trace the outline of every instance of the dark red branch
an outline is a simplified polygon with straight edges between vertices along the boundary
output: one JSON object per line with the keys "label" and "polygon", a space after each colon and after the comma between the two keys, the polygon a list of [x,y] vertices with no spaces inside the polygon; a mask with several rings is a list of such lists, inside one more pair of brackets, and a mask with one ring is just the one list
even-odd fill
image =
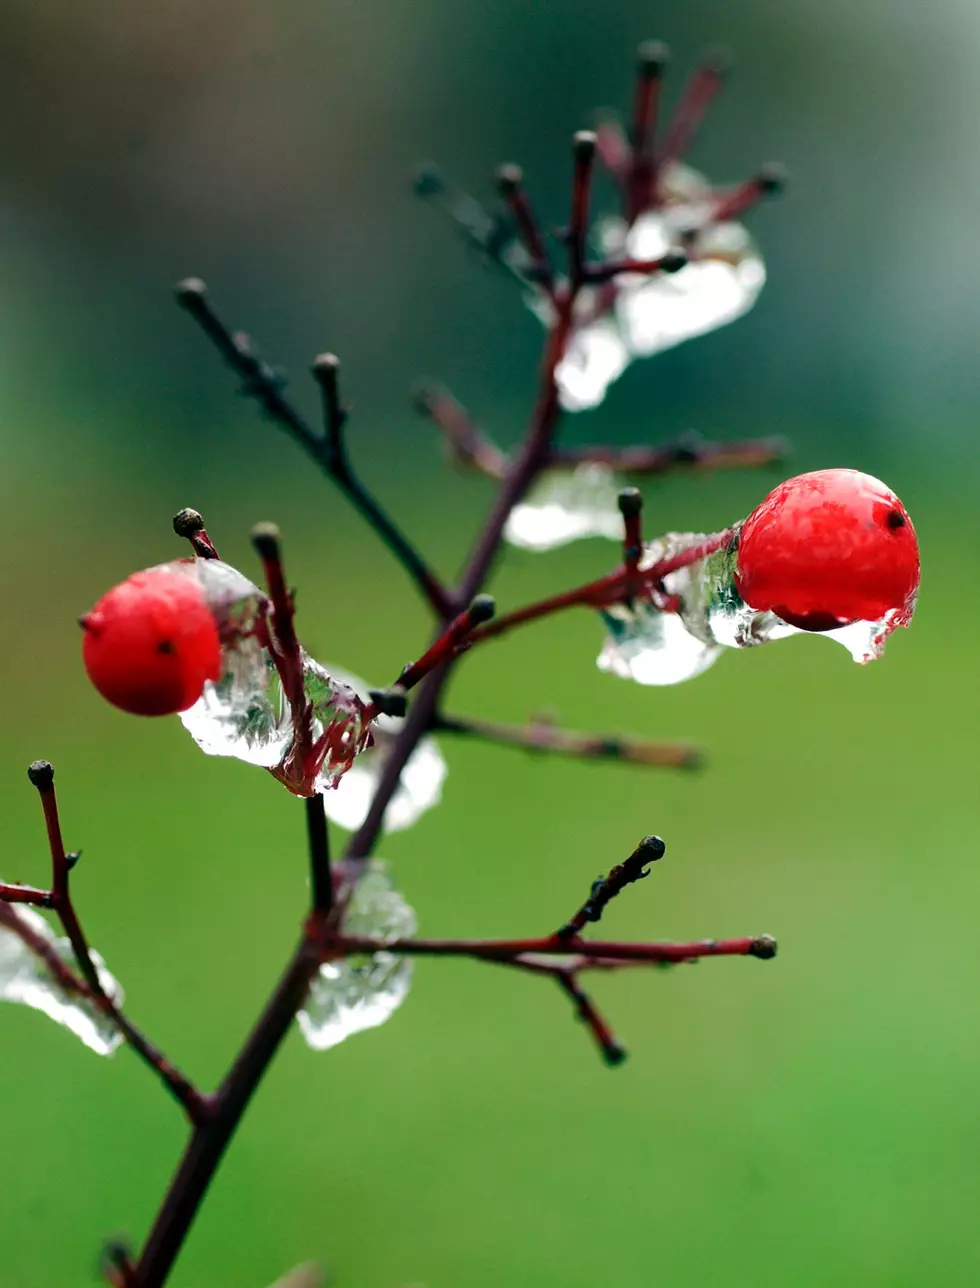
{"label": "dark red branch", "polygon": [[559,970],[554,973],[559,986],[572,1002],[577,1016],[587,1028],[594,1040],[602,1057],[609,1066],[616,1066],[624,1062],[627,1057],[627,1051],[616,1038],[610,1026],[589,995],[578,982],[576,974],[570,971]]}
{"label": "dark red branch", "polygon": [[762,167],[758,174],[730,191],[718,195],[712,219],[718,223],[737,218],[765,197],[778,194],[785,187],[786,179],[784,168],[777,163],[769,163]]}
{"label": "dark red branch", "polygon": [[87,1002],[104,1013],[119,1029],[127,1043],[156,1074],[167,1089],[182,1106],[192,1122],[202,1122],[207,1112],[207,1100],[191,1083],[139,1030],[104,991],[96,992],[63,962],[47,939],[38,933],[13,908],[0,901],[0,924],[17,935],[42,963],[60,987],[71,996]]}
{"label": "dark red branch", "polygon": [[690,147],[706,112],[721,86],[730,63],[728,56],[718,51],[705,57],[702,63],[692,74],[682,92],[681,98],[670,120],[663,143],[658,152],[656,162],[657,170],[661,171],[665,165],[683,157]]}
{"label": "dark red branch", "polygon": [[338,462],[335,445],[329,434],[323,438],[311,428],[284,395],[284,377],[251,350],[247,336],[231,333],[215,312],[203,281],[189,277],[176,288],[177,299],[198,324],[228,364],[243,380],[242,393],[256,400],[266,414],[292,437],[339,487],[404,567],[420,589],[426,601],[440,617],[445,614],[447,600],[445,588],[389,517],[352,471],[345,456]]}
{"label": "dark red branch", "polygon": [[631,223],[653,200],[652,182],[654,171],[654,139],[657,126],[663,71],[669,57],[668,47],[658,42],[645,42],[638,50],[636,80],[629,138],[631,152],[626,197],[626,218]]}
{"label": "dark red branch", "polygon": [[19,903],[48,908],[52,908],[52,901],[51,892],[33,887],[17,884],[9,884],[0,882],[0,902],[15,904]]}
{"label": "dark red branch", "polygon": [[771,936],[756,936],[722,940],[635,943],[612,941],[565,939],[555,935],[538,938],[514,939],[413,939],[386,941],[364,936],[340,935],[332,942],[336,955],[370,954],[384,951],[402,955],[425,956],[460,956],[489,961],[511,960],[526,954],[565,956],[571,952],[582,956],[575,969],[589,969],[596,965],[608,966],[614,963],[647,963],[668,965],[713,956],[751,956],[766,960],[776,955],[776,942]]}
{"label": "dark red branch", "polygon": [[585,262],[593,168],[596,149],[596,135],[590,131],[579,131],[573,138],[573,173],[571,207],[568,238],[570,288],[573,293],[578,291],[585,277]]}
{"label": "dark red branch", "polygon": [[588,267],[585,274],[586,281],[595,284],[609,283],[619,276],[627,274],[645,276],[651,276],[660,272],[670,274],[678,272],[689,264],[688,255],[678,251],[669,251],[662,256],[650,259],[624,258],[616,260],[610,260]]}
{"label": "dark red branch", "polygon": [[531,262],[531,269],[543,288],[551,293],[553,284],[553,272],[542,232],[532,209],[524,187],[523,172],[519,166],[510,164],[499,167],[496,176],[497,188],[513,217],[522,243]]}

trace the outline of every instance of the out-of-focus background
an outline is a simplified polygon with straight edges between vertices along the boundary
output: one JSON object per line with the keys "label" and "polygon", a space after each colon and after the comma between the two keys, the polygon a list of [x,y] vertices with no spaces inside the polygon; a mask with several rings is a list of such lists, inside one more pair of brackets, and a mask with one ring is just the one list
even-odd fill
{"label": "out-of-focus background", "polygon": [[[100,703],[82,674],[75,616],[127,572],[182,553],[168,522],[180,505],[201,508],[225,558],[253,571],[246,533],[258,518],[281,523],[307,644],[319,657],[383,682],[417,651],[428,626],[403,577],[335,491],[242,398],[169,293],[178,276],[206,276],[225,314],[294,372],[297,399],[316,408],[304,365],[324,347],[342,354],[354,454],[371,483],[441,570],[457,566],[490,499],[487,484],[446,471],[434,433],[408,410],[405,390],[418,375],[440,376],[502,442],[514,442],[530,403],[541,329],[506,282],[484,268],[407,188],[413,163],[434,156],[465,186],[483,192],[497,162],[520,160],[546,219],[562,220],[570,134],[599,106],[626,106],[635,43],[651,35],[670,41],[680,70],[710,40],[736,47],[738,68],[691,159],[718,180],[736,180],[774,156],[792,170],[791,194],[752,215],[771,280],[747,319],[631,369],[598,411],[568,421],[568,440],[653,441],[693,425],[714,436],[785,432],[797,446],[789,472],[834,464],[870,469],[899,490],[919,529],[925,571],[918,615],[880,663],[861,669],[825,640],[799,639],[723,660],[707,675],[672,690],[643,690],[595,671],[599,626],[572,614],[468,659],[452,689],[455,709],[515,721],[546,705],[574,728],[698,739],[709,754],[700,776],[568,763],[449,743],[444,806],[382,846],[427,933],[540,933],[571,911],[593,877],[653,830],[669,840],[665,863],[608,913],[608,930],[625,938],[776,933],[781,956],[599,980],[595,989],[632,1052],[624,1068],[606,1070],[549,986],[476,965],[421,962],[411,997],[388,1025],[319,1056],[291,1037],[246,1121],[172,1281],[180,1288],[261,1288],[297,1260],[320,1258],[348,1288],[578,1288],[725,1283],[763,1288],[964,1288],[980,1280],[980,1100],[975,658],[980,298],[976,237],[980,14],[968,0],[853,5],[840,0],[692,0],[461,4],[445,0],[158,0],[7,0],[0,16],[0,498],[4,525],[1,870],[6,879],[45,880],[43,826],[23,769],[38,755],[56,763],[68,844],[85,848],[76,893],[93,940],[127,987],[132,1015],[204,1085],[218,1079],[285,959],[305,897],[303,825],[297,805],[255,768],[200,756],[176,720],[139,722]],[[0,1006],[0,1284],[43,1288],[91,1282],[102,1236],[144,1233],[184,1138],[180,1117],[129,1052],[103,1062],[35,1012]],[[650,527],[712,530],[748,512],[779,474],[675,478],[647,490]],[[509,555],[493,586],[504,606],[592,577],[610,566],[611,546],[586,541],[547,556]]]}

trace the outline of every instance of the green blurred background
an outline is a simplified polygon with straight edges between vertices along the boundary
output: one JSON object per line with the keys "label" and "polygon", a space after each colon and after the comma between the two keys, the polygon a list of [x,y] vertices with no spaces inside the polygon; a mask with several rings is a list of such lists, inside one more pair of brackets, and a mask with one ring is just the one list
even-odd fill
{"label": "green blurred background", "polygon": [[[843,0],[605,0],[604,4],[377,0],[5,0],[0,13],[0,490],[4,527],[1,871],[7,879],[45,880],[43,830],[25,764],[40,755],[56,763],[68,844],[85,848],[76,894],[93,940],[126,986],[132,1015],[204,1085],[219,1078],[286,958],[303,905],[305,856],[299,807],[254,768],[200,756],[177,722],[128,719],[97,700],[81,669],[75,616],[127,572],[179,554],[168,519],[183,504],[200,507],[224,556],[250,571],[249,525],[273,517],[283,526],[306,642],[315,654],[379,682],[420,648],[427,621],[400,573],[338,495],[246,403],[169,294],[183,274],[203,274],[228,317],[294,370],[297,397],[316,407],[303,365],[325,347],[343,355],[355,454],[372,484],[442,570],[457,566],[490,499],[486,483],[446,472],[434,434],[406,408],[405,389],[420,374],[442,377],[503,442],[515,442],[530,401],[540,330],[507,284],[483,268],[407,190],[412,164],[434,155],[466,186],[484,190],[495,163],[518,159],[548,220],[562,218],[569,134],[599,105],[625,105],[635,42],[665,37],[684,63],[708,40],[737,47],[738,71],[692,158],[719,180],[738,179],[772,156],[791,167],[792,194],[754,216],[771,280],[748,319],[630,370],[598,412],[568,422],[568,440],[650,441],[694,425],[713,435],[786,432],[797,446],[791,470],[850,464],[883,476],[905,499],[920,532],[925,574],[917,619],[877,665],[859,669],[831,644],[808,638],[725,659],[705,677],[671,690],[643,690],[595,671],[599,628],[586,614],[545,623],[465,662],[453,687],[454,709],[516,721],[545,705],[574,728],[698,739],[710,757],[700,776],[568,763],[453,742],[443,807],[382,845],[427,934],[541,933],[570,911],[594,876],[652,830],[669,840],[667,861],[607,915],[610,933],[643,938],[776,933],[781,956],[598,980],[595,989],[632,1053],[622,1069],[607,1071],[548,985],[465,963],[420,962],[412,995],[389,1024],[319,1056],[291,1036],[242,1130],[172,1280],[180,1288],[262,1288],[297,1260],[322,1259],[345,1288],[590,1288],[976,1285],[980,1137],[976,834],[977,596],[964,571],[975,565],[979,309],[976,243],[979,12],[968,0],[851,5]],[[103,1062],[36,1012],[0,1007],[0,1285],[92,1284],[102,1236],[144,1234],[184,1139],[180,1117],[128,1052]],[[748,512],[778,474],[657,483],[646,495],[651,527],[711,530]],[[493,586],[505,606],[600,573],[612,549],[589,541],[547,556],[509,555]]]}

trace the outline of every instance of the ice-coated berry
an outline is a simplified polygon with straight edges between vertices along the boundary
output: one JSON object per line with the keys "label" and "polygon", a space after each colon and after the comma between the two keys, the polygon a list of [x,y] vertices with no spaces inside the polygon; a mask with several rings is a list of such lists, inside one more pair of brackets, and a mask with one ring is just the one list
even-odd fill
{"label": "ice-coated berry", "polygon": [[92,684],[107,701],[129,713],[147,716],[168,715],[187,709],[201,697],[206,680],[218,681],[222,668],[218,629],[199,580],[182,566],[164,566],[136,573],[107,592],[91,610],[80,619],[83,630],[83,661]]}
{"label": "ice-coated berry", "polygon": [[797,476],[779,484],[745,520],[739,534],[736,587],[743,601],[755,610],[769,610],[788,623],[803,630],[824,631],[856,621],[877,621],[893,610],[911,610],[919,581],[920,565],[918,545],[911,519],[896,494],[878,479],[853,469],[827,469]]}

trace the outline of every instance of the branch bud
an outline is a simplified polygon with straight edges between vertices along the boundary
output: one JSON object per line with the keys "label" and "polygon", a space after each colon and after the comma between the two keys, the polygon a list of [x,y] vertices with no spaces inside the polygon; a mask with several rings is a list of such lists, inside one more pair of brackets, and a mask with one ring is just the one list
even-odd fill
{"label": "branch bud", "polygon": [[279,557],[280,531],[277,525],[273,523],[259,523],[252,528],[251,539],[253,547],[263,560],[273,560]]}
{"label": "branch bud", "polygon": [[27,771],[30,782],[39,792],[51,791],[54,781],[54,768],[48,760],[36,760],[30,764]]}
{"label": "branch bud", "polygon": [[753,943],[749,954],[760,959],[766,960],[774,958],[777,954],[778,947],[776,939],[770,935],[761,935],[756,938]]}
{"label": "branch bud", "polygon": [[643,506],[643,498],[639,489],[635,487],[625,487],[618,493],[618,503],[619,509],[624,518],[632,517],[641,513]]}
{"label": "branch bud", "polygon": [[189,538],[204,529],[205,525],[202,515],[194,509],[184,507],[172,519],[174,531],[178,537]]}
{"label": "branch bud", "polygon": [[468,611],[472,624],[477,625],[490,621],[496,613],[496,602],[493,596],[486,594],[479,594],[471,601]]}

